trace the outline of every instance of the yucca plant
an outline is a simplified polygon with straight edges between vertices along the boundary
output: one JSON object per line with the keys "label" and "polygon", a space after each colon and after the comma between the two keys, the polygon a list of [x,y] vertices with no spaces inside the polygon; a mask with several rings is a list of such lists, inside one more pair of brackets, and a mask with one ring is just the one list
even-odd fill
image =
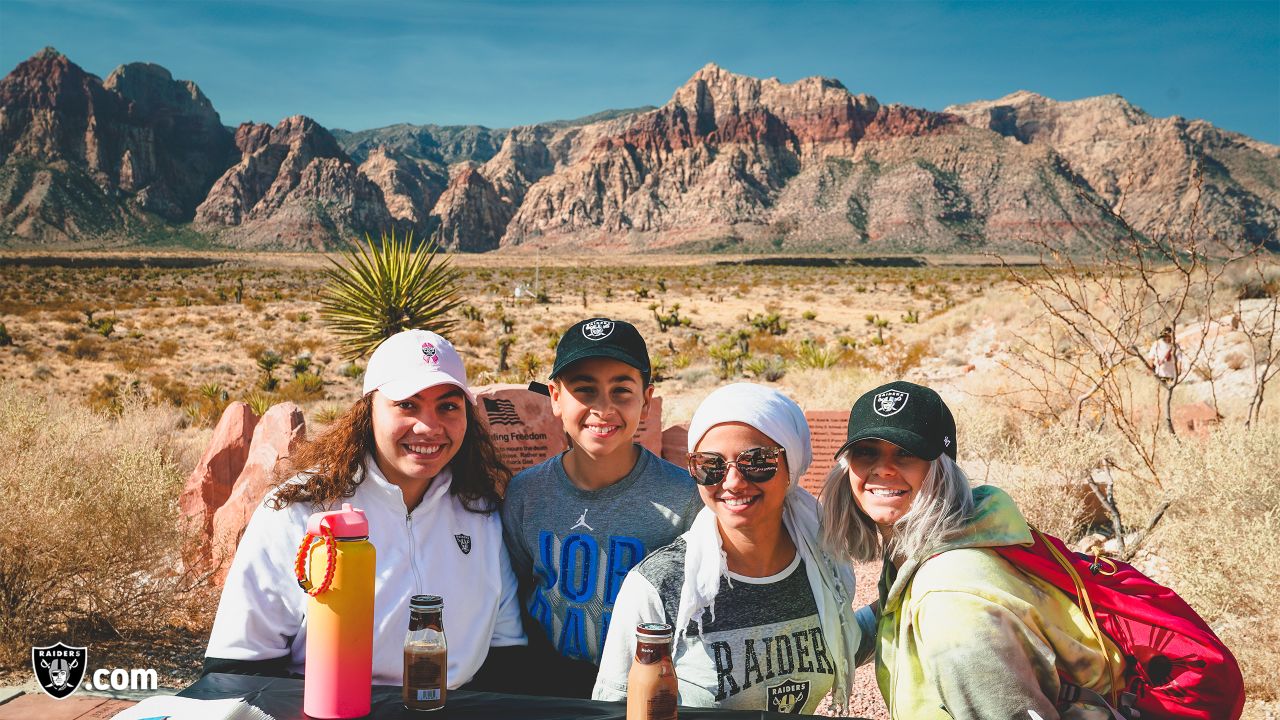
{"label": "yucca plant", "polygon": [[263,416],[270,409],[274,403],[274,399],[271,394],[254,390],[244,400],[252,412],[259,417]]}
{"label": "yucca plant", "polygon": [[843,354],[840,348],[820,346],[811,339],[807,339],[795,345],[795,364],[801,368],[828,369],[834,367],[840,363]]}
{"label": "yucca plant", "polygon": [[399,240],[393,231],[390,235],[384,233],[376,243],[366,234],[363,243],[355,241],[352,249],[343,253],[345,264],[331,257],[327,258],[333,265],[324,272],[328,281],[321,298],[321,317],[338,336],[344,357],[352,359],[369,354],[382,340],[405,329],[423,329],[443,333],[451,328],[455,321],[446,315],[461,303],[458,293],[459,272],[451,265],[447,256],[436,262],[438,247],[431,242],[414,246],[411,232]]}

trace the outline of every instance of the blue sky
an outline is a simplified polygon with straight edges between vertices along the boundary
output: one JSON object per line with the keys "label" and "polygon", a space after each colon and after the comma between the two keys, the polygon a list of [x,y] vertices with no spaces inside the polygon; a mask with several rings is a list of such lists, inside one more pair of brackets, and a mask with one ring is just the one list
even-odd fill
{"label": "blue sky", "polygon": [[586,115],[603,109],[663,104],[691,74],[709,61],[739,73],[790,81],[815,74],[838,78],[852,91],[869,93],[881,100],[938,110],[953,103],[996,98],[1022,88],[1063,100],[1118,92],[1153,115],[1200,118],[1272,143],[1280,143],[1280,0],[1249,2],[637,2],[475,2],[288,0],[257,2],[186,0],[0,0],[0,64],[7,71],[46,45],[55,46],[84,68],[103,77],[120,63],[152,61],[201,86],[228,125],[248,120],[273,123],[290,114],[307,114],[326,126],[360,130],[399,122],[484,125],[496,127]]}

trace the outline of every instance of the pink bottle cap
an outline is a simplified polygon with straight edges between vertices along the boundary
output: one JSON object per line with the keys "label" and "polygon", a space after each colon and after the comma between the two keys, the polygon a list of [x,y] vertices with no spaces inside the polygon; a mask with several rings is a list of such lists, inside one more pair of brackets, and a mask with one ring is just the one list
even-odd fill
{"label": "pink bottle cap", "polygon": [[352,507],[350,503],[343,503],[341,510],[318,513],[311,515],[308,521],[307,532],[313,535],[322,535],[322,528],[328,528],[336,538],[356,538],[368,536],[368,523],[363,511]]}

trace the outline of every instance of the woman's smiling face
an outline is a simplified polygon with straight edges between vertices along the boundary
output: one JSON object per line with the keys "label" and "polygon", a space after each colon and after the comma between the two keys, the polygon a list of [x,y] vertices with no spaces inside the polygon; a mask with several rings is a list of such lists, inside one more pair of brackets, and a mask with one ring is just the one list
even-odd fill
{"label": "woman's smiling face", "polygon": [[452,460],[459,450],[467,429],[466,396],[460,388],[451,384],[442,384],[424,390],[413,396],[396,402],[376,390],[372,399],[372,425],[377,463],[387,480],[397,485],[432,479]]}
{"label": "woman's smiling face", "polygon": [[891,527],[909,511],[930,469],[931,461],[921,458],[890,442],[877,439],[865,439],[856,443],[846,452],[850,473],[849,480],[853,497],[859,506],[879,527]]}
{"label": "woman's smiling face", "polygon": [[[764,482],[754,483],[746,479],[736,467],[730,466],[722,482],[711,486],[699,485],[698,490],[703,501],[715,514],[722,530],[747,531],[758,526],[781,525],[783,507],[789,484],[788,466],[783,456],[773,477]],[[756,448],[776,448],[778,444],[755,428],[741,423],[732,422],[715,425],[703,435],[696,448],[697,452],[718,454],[727,460],[733,460],[746,451]]]}

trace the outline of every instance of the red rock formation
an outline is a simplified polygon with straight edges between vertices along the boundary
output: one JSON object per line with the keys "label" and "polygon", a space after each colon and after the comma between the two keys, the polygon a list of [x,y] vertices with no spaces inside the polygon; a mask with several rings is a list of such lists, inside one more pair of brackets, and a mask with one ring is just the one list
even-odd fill
{"label": "red rock formation", "polygon": [[220,569],[220,579],[224,577],[239,541],[250,518],[272,486],[275,467],[281,459],[289,457],[295,446],[305,438],[305,421],[301,409],[293,403],[284,403],[273,406],[265,413],[254,429],[251,443],[244,466],[235,481],[230,495],[214,514],[210,550],[212,558]]}
{"label": "red rock formation", "polygon": [[429,209],[433,207],[446,187],[445,181],[428,162],[415,159],[380,146],[373,149],[358,170],[380,188],[389,214],[394,219],[423,229],[426,225]]}
{"label": "red rock formation", "polygon": [[[209,446],[188,479],[179,500],[179,505],[183,514],[199,524],[206,540],[212,537],[215,513],[231,495],[236,479],[240,476],[249,454],[253,432],[259,420],[246,403],[236,401],[227,406],[215,428]],[[201,547],[207,554],[209,546],[206,541]]]}
{"label": "red rock formation", "polygon": [[501,198],[491,182],[474,167],[464,165],[453,174],[448,186],[441,195],[432,214],[438,219],[438,228],[432,238],[444,248],[467,252],[482,252],[498,248],[498,239],[505,230],[514,211],[513,204]]}
{"label": "red rock formation", "polygon": [[219,233],[221,241],[241,247],[263,247],[293,249],[327,249],[366,233],[374,235],[394,227],[379,187],[359,171],[327,130],[305,116],[293,116],[282,121],[274,128],[245,124],[236,131],[236,142],[243,152],[242,160],[219,178],[195,213],[196,226]]}
{"label": "red rock formation", "polygon": [[4,161],[4,197],[0,197],[0,229],[33,240],[73,241],[84,235],[118,233],[146,218],[137,211],[145,211],[173,221],[189,220],[215,178],[232,162],[234,153],[233,140],[210,103],[193,82],[176,80],[160,66],[137,63],[118,67],[104,83],[49,47],[19,65],[0,82],[0,161]]}
{"label": "red rock formation", "polygon": [[325,249],[362,232],[416,228],[449,247],[470,252],[529,245],[617,251],[661,248],[808,251],[911,252],[1024,249],[1029,238],[1084,248],[1127,231],[1096,205],[1109,206],[1144,234],[1199,232],[1274,244],[1280,232],[1280,149],[1196,120],[1152,118],[1115,95],[1063,103],[1026,93],[930,112],[851,93],[837,80],[814,77],[790,83],[737,75],[711,64],[696,72],[661,109],[502,130],[400,126],[342,134],[359,158],[359,169],[328,131],[300,115],[273,126],[245,124],[230,138],[199,89],[150,64],[123,65],[103,83],[49,49],[24,62],[0,83],[0,240],[62,242],[114,236],[158,216],[188,219],[223,243],[244,248]]}
{"label": "red rock formation", "polygon": [[131,117],[128,101],[117,93],[108,91],[97,77],[89,74],[52,48],[46,48],[18,66],[0,82],[0,106],[5,110],[0,117],[0,158],[22,157],[45,162],[68,160],[80,163],[106,187],[114,184],[125,139],[130,129],[139,130],[137,118]]}
{"label": "red rock formation", "polygon": [[[670,247],[728,237],[766,249],[846,248],[866,241],[887,250],[957,249],[990,244],[1008,247],[1035,233],[1049,233],[1076,242],[1104,239],[1118,230],[1076,192],[1074,180],[1053,155],[1030,153],[992,133],[967,127],[958,116],[899,106],[882,106],[872,97],[851,94],[837,81],[815,77],[788,84],[736,75],[710,64],[677,90],[668,104],[651,112],[561,132],[524,128],[512,132],[498,155],[471,173],[457,176],[435,209],[439,237],[483,239],[478,246],[565,245],[611,249],[625,241],[629,247]],[[520,168],[518,158],[537,158]]]}
{"label": "red rock formation", "polygon": [[986,127],[1020,142],[1053,148],[1086,184],[1140,232],[1152,236],[1170,233],[1218,234],[1251,241],[1276,243],[1280,233],[1280,148],[1220,129],[1202,121],[1188,121],[1180,117],[1154,118],[1116,94],[1061,103],[1024,90],[993,101],[981,101],[947,108],[975,126]]}
{"label": "red rock formation", "polygon": [[687,446],[688,436],[688,422],[677,424],[664,429],[661,434],[662,445],[660,455],[666,460],[681,467],[685,467],[688,450]]}

